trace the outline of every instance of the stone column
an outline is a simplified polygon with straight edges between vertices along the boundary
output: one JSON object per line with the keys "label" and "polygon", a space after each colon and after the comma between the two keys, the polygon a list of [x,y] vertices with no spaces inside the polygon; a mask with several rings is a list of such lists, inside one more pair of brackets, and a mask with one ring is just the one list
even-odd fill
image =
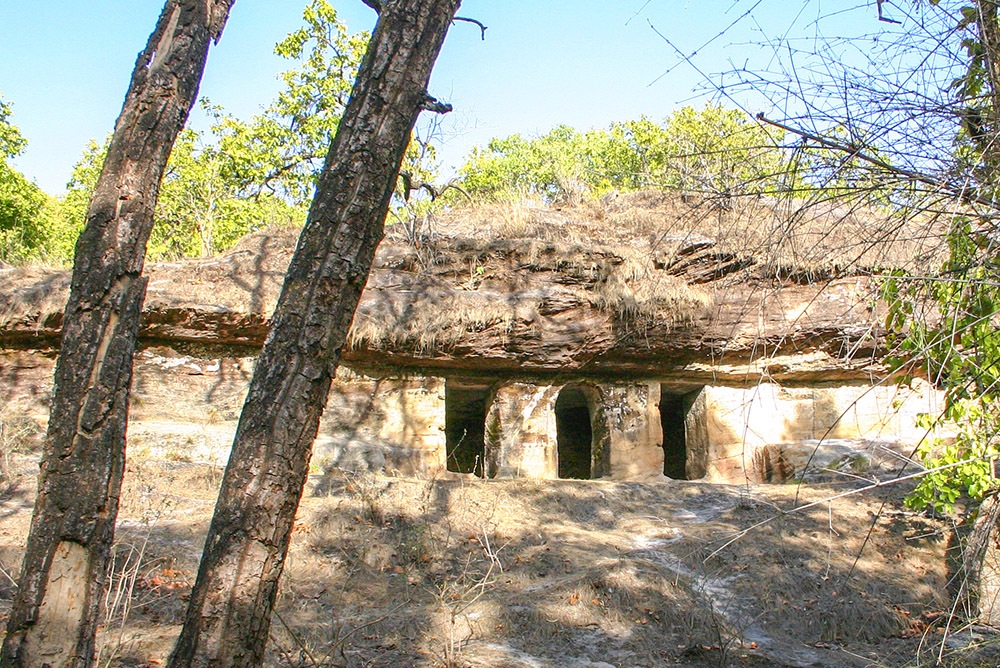
{"label": "stone column", "polygon": [[495,393],[495,398],[487,413],[486,430],[486,441],[487,459],[495,463],[497,477],[525,477],[551,479],[558,478],[557,455],[557,444],[555,434],[554,402],[558,394],[557,388],[520,382],[499,386]]}
{"label": "stone column", "polygon": [[662,434],[657,406],[659,398],[659,385],[654,383],[638,383],[640,384],[604,385],[599,386],[602,402],[602,408],[610,442],[610,477],[614,479],[640,479],[661,477],[663,472]]}

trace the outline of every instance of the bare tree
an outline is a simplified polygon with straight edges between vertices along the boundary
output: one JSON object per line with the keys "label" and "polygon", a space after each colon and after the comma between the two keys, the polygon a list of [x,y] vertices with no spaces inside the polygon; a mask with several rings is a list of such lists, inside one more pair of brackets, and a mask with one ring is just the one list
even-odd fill
{"label": "bare tree", "polygon": [[[805,25],[784,26],[767,46],[767,61],[705,78],[706,88],[745,108],[755,104],[761,121],[787,132],[808,191],[791,193],[796,207],[821,206],[855,207],[869,216],[865,237],[858,240],[859,253],[873,240],[901,239],[904,232],[927,249],[913,258],[889,257],[872,267],[889,302],[889,341],[901,370],[924,376],[945,392],[945,407],[928,425],[946,430],[949,439],[927,438],[912,454],[927,465],[906,503],[956,515],[959,527],[955,536],[957,563],[951,585],[956,616],[994,623],[1000,618],[1000,606],[983,610],[986,590],[1000,587],[982,561],[998,551],[1000,491],[995,465],[1000,455],[1000,239],[1000,2],[996,0],[929,0],[925,2],[878,1],[827,12],[816,2],[817,14],[793,19],[809,23],[807,37],[799,37]],[[680,58],[697,67],[696,59],[664,37]],[[845,18],[850,12],[863,13],[849,22]]]}
{"label": "bare tree", "polygon": [[398,172],[415,120],[422,109],[443,112],[451,109],[428,96],[427,86],[434,63],[460,0],[366,0],[380,15],[342,120],[328,153],[311,209],[289,267],[267,339],[256,368],[240,420],[181,635],[169,662],[172,668],[195,666],[259,666],[263,659],[274,599],[289,543],[295,515],[307,476],[312,444],[347,333],[379,243]]}
{"label": "bare tree", "polygon": [[125,457],[125,433],[134,348],[146,283],[142,270],[160,182],[175,138],[185,123],[197,93],[211,41],[219,39],[234,0],[167,0],[146,48],[139,55],[103,169],[88,208],[85,227],[77,243],[70,295],[64,316],[63,333],[36,504],[18,586],[0,657],[2,666],[82,667],[93,664],[97,617],[114,530]]}

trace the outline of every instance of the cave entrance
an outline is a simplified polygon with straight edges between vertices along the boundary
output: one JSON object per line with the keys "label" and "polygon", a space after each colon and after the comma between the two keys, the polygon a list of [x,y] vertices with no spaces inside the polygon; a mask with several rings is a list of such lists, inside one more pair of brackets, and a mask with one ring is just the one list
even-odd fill
{"label": "cave entrance", "polygon": [[448,471],[460,473],[471,473],[484,478],[485,446],[485,423],[489,399],[489,388],[485,386],[474,386],[448,381],[445,388],[446,467]]}
{"label": "cave entrance", "polygon": [[661,386],[659,410],[663,437],[664,464],[663,473],[670,478],[682,480],[692,480],[704,477],[707,471],[708,461],[708,438],[705,402],[703,388],[687,392],[676,392],[665,386]]}
{"label": "cave entrance", "polygon": [[595,441],[591,406],[584,390],[577,386],[567,386],[560,391],[555,404],[557,443],[558,477],[564,479],[589,479],[596,477],[594,467]]}

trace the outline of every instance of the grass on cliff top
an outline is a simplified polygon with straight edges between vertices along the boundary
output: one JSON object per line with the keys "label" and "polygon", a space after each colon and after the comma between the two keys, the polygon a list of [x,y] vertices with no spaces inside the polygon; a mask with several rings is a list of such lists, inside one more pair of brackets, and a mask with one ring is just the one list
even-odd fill
{"label": "grass on cliff top", "polygon": [[809,201],[756,196],[726,198],[689,197],[674,192],[648,191],[609,194],[599,201],[587,201],[575,206],[550,206],[528,199],[461,207],[439,214],[429,230],[440,235],[466,234],[481,239],[538,239],[558,243],[626,245],[647,249],[662,257],[699,241],[712,242],[712,252],[749,260],[756,271],[803,274],[868,273],[889,268],[920,272],[937,268],[947,249],[942,239],[948,211],[940,214],[884,213],[845,199]]}
{"label": "grass on cliff top", "polygon": [[[691,198],[672,193],[650,191],[615,195],[573,206],[547,206],[528,200],[455,207],[421,221],[418,229],[390,221],[362,307],[355,319],[350,345],[405,346],[425,351],[451,346],[476,333],[506,336],[537,322],[539,317],[582,307],[627,328],[674,327],[699,319],[709,311],[720,278],[733,281],[780,277],[806,281],[853,274],[870,274],[888,268],[922,272],[939,265],[944,252],[940,222],[934,219],[901,219],[838,203],[798,203],[760,197],[721,199]],[[234,248],[217,258],[150,264],[147,308],[211,310],[268,315],[274,308],[298,230],[271,229],[248,235]],[[61,311],[68,289],[67,273],[27,267],[4,270],[10,286],[0,298],[0,325]],[[392,273],[392,279],[379,282],[379,273]]]}
{"label": "grass on cliff top", "polygon": [[[891,268],[923,273],[939,265],[944,256],[943,223],[928,216],[908,219],[876,214],[872,210],[839,202],[794,202],[762,197],[721,199],[690,198],[674,193],[644,191],[562,206],[547,205],[527,199],[455,207],[409,225],[389,225],[386,246],[407,250],[393,264],[429,278],[398,293],[380,292],[356,316],[349,344],[355,347],[411,347],[424,351],[457,345],[472,334],[489,330],[502,336],[516,335],[548,313],[575,308],[582,315],[591,307],[626,330],[682,326],[709,314],[715,292],[736,281],[785,278],[807,283],[845,275],[872,275]],[[548,288],[554,285],[563,293],[556,299]]]}

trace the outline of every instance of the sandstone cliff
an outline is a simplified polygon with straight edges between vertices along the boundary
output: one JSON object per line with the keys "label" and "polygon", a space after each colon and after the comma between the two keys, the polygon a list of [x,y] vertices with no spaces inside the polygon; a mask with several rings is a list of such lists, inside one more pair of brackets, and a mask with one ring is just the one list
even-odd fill
{"label": "sandstone cliff", "polygon": [[[881,359],[883,311],[873,273],[885,265],[915,269],[934,263],[937,250],[916,225],[832,207],[803,207],[761,200],[687,203],[667,194],[641,193],[574,208],[542,208],[523,204],[453,210],[429,220],[393,225],[381,247],[353,327],[345,362],[360,369],[386,366],[413,371],[448,369],[465,374],[491,373],[620,377],[642,375],[696,382],[765,379],[786,383],[861,380],[886,374]],[[237,346],[252,349],[262,344],[297,232],[285,229],[254,233],[224,255],[208,259],[152,264],[141,333],[144,344]],[[0,268],[0,347],[33,348],[57,346],[69,278],[66,270]]]}

